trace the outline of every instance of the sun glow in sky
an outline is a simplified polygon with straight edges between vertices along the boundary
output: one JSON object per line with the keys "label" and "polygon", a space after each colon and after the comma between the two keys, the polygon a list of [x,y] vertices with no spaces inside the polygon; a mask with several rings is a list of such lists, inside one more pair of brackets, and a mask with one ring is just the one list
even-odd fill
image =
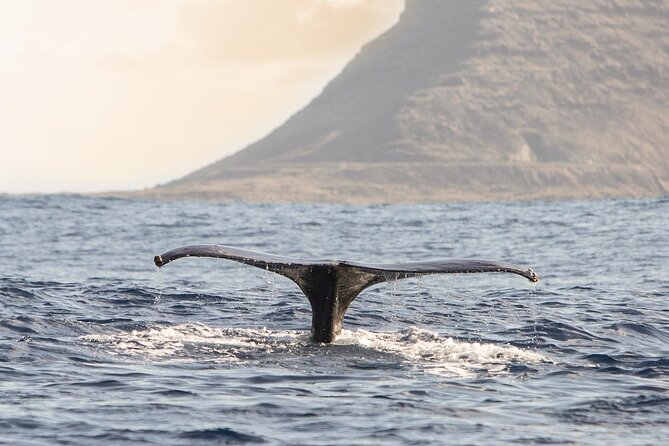
{"label": "sun glow in sky", "polygon": [[0,193],[121,190],[148,187],[172,180],[240,149],[265,135],[316,96],[356,53],[362,45],[395,24],[403,7],[403,0],[12,0],[0,0]]}

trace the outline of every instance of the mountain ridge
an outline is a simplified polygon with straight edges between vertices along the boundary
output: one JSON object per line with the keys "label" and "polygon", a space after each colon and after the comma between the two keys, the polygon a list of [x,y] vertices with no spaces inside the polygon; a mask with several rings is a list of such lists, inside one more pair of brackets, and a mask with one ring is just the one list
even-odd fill
{"label": "mountain ridge", "polygon": [[151,197],[254,201],[311,201],[369,203],[554,198],[669,195],[669,31],[669,7],[660,0],[593,0],[584,5],[573,0],[522,0],[510,4],[501,0],[409,0],[397,25],[367,45],[315,99],[267,136],[236,153],[177,180],[138,194]]}

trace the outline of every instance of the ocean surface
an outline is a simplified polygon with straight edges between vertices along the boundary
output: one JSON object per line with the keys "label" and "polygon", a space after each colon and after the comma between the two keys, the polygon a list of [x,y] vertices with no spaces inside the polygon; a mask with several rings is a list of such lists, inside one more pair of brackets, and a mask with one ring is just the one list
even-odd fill
{"label": "ocean surface", "polygon": [[[0,197],[0,444],[146,445],[221,444],[311,445],[554,444],[668,444],[669,435],[669,199],[490,203],[412,206],[261,205],[184,202],[173,203],[73,196]],[[182,244],[219,243],[284,255],[377,262],[413,261],[454,257],[494,259],[530,266],[543,278],[536,286],[513,274],[467,274],[431,276],[379,285],[363,292],[348,310],[342,335],[331,345],[314,344],[309,340],[310,310],[306,299],[291,281],[263,270],[218,259],[181,259],[157,271],[152,257]]]}

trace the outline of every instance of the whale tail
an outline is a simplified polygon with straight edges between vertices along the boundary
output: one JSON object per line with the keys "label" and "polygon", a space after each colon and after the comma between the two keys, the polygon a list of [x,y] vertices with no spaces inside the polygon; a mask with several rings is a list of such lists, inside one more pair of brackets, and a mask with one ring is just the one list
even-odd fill
{"label": "whale tail", "polygon": [[508,263],[483,260],[463,259],[453,259],[391,264],[371,264],[332,260],[310,260],[296,259],[221,245],[190,245],[174,249],[153,258],[156,266],[161,267],[174,260],[185,257],[207,257],[228,259],[274,272],[292,280],[298,285],[309,301],[312,309],[312,321],[311,332],[314,342],[331,343],[341,331],[344,315],[353,300],[366,288],[383,282],[425,275],[445,273],[463,273],[506,272],[520,275],[532,282],[537,282],[540,278],[531,268],[527,269]]}

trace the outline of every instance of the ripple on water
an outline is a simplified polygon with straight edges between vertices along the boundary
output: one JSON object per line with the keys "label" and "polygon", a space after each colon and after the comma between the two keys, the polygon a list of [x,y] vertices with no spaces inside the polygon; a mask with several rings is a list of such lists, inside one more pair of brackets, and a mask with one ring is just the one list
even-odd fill
{"label": "ripple on water", "polygon": [[[58,196],[50,197],[0,197],[0,443],[27,444],[203,444],[458,444],[663,444],[669,436],[669,348],[669,285],[666,225],[669,200],[620,200],[366,207],[294,205],[260,205],[135,201],[94,197]],[[314,344],[309,340],[310,306],[292,282],[246,266],[201,259],[185,260],[158,274],[152,262],[153,255],[189,243],[223,243],[298,257],[333,257],[374,262],[408,261],[447,257],[493,258],[531,265],[544,278],[536,287],[504,274],[436,276],[378,286],[365,290],[349,309],[343,333],[334,344]]]}

